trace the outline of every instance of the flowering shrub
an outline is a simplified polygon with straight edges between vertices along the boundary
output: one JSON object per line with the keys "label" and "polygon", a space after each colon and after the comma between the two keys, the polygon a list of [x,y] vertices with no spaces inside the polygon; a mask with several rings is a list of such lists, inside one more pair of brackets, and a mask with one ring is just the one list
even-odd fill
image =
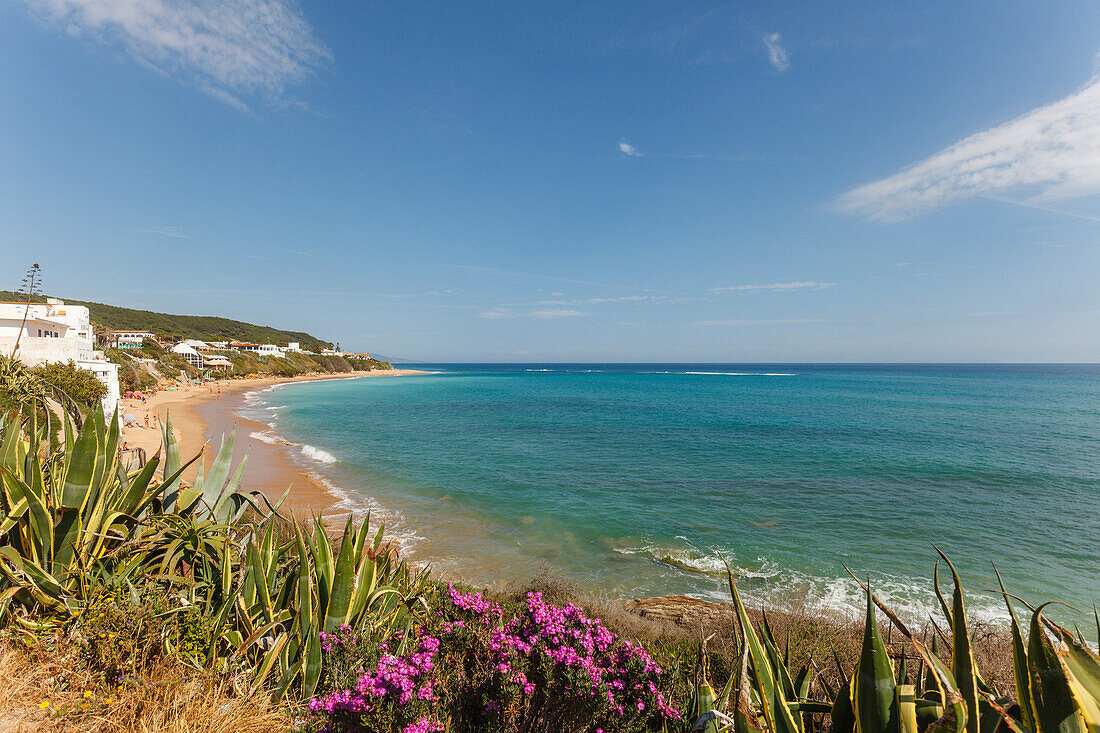
{"label": "flowering shrub", "polygon": [[524,604],[513,614],[477,593],[462,593],[450,585],[430,624],[406,635],[398,634],[382,643],[366,643],[349,628],[322,638],[328,672],[326,691],[309,702],[315,729],[323,731],[390,731],[396,732],[553,730],[558,731],[643,731],[660,729],[665,721],[681,719],[660,690],[663,672],[644,648],[619,638],[573,603],[560,608],[543,600],[540,593],[529,593]]}

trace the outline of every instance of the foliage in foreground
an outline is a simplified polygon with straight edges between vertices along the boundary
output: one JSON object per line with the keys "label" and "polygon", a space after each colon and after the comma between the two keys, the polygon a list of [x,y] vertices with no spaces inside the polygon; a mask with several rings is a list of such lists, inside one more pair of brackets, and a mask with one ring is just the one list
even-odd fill
{"label": "foliage in foreground", "polygon": [[[185,469],[200,457],[182,465],[170,422],[165,426],[163,453],[138,470],[127,474],[119,462],[119,430],[117,413],[108,426],[100,409],[78,430],[66,420],[63,444],[53,449],[33,410],[29,418],[0,422],[0,622],[31,634],[88,622],[104,596],[139,606],[152,597],[167,603],[160,616],[183,616],[208,624],[198,639],[164,634],[161,650],[197,666],[247,676],[252,687],[271,686],[276,697],[312,695],[321,667],[320,633],[347,624],[378,630],[398,624],[415,607],[416,589],[424,580],[380,548],[382,529],[374,532],[350,519],[338,544],[331,542],[319,517],[312,528],[295,527],[290,537],[276,537],[276,511],[261,494],[237,491],[244,464],[232,470],[233,436],[227,438],[207,471],[200,460],[191,486],[180,480]],[[162,462],[162,479],[154,478]]]}
{"label": "foliage in foreground", "polygon": [[633,731],[659,730],[664,724],[678,722],[682,718],[661,691],[672,679],[643,646],[617,636],[573,603],[562,607],[546,602],[539,593],[528,593],[520,607],[507,610],[477,593],[462,593],[452,586],[433,599],[434,615],[414,633],[400,633],[380,643],[346,627],[323,640],[333,659],[323,693],[309,703],[315,729],[324,731],[369,730],[421,733],[428,731],[565,731],[598,730]]}
{"label": "foliage in foreground", "polygon": [[[943,662],[936,652],[936,636],[930,649],[864,584],[867,606],[862,653],[847,683],[836,690],[825,689],[821,698],[810,697],[813,672],[808,666],[793,676],[766,623],[760,633],[752,626],[731,573],[728,578],[741,639],[741,667],[718,696],[703,672],[692,708],[697,728],[706,732],[731,731],[738,733],[803,733],[823,728],[822,714],[829,714],[829,729],[837,733],[1089,733],[1100,731],[1100,658],[1077,636],[1043,616],[1045,605],[1033,608],[1026,642],[1004,583],[1001,590],[1010,615],[1017,701],[985,682],[976,664],[962,586],[953,564],[940,552],[953,573],[954,591],[950,605],[939,588],[937,563],[935,590],[951,634],[936,631],[950,647],[950,665]],[[912,645],[915,668],[912,674],[905,653],[898,658],[889,654],[876,621],[876,604]]]}

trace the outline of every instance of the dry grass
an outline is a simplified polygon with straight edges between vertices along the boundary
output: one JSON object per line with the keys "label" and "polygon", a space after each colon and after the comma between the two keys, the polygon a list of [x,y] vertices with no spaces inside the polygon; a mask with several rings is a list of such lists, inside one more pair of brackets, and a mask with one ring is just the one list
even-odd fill
{"label": "dry grass", "polygon": [[293,730],[295,726],[286,711],[270,704],[264,694],[236,695],[230,679],[167,663],[141,671],[133,682],[112,690],[97,686],[90,674],[80,672],[71,652],[47,650],[45,643],[29,650],[11,641],[0,644],[0,733],[70,731],[80,733],[264,733]]}

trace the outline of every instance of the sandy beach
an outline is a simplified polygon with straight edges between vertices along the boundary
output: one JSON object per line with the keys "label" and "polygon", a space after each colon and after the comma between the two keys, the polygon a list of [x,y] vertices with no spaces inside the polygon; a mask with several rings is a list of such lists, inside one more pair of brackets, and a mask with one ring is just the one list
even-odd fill
{"label": "sandy beach", "polygon": [[[289,378],[262,378],[225,380],[199,385],[180,385],[171,390],[161,390],[142,399],[124,398],[119,403],[119,416],[136,418],[136,423],[122,429],[122,440],[127,448],[144,450],[147,458],[152,458],[161,447],[161,423],[170,418],[173,432],[181,446],[181,460],[187,461],[201,450],[207,467],[213,460],[224,436],[235,428],[234,467],[247,453],[248,458],[241,484],[242,489],[261,491],[274,501],[291,489],[283,508],[297,514],[313,514],[330,507],[335,501],[324,485],[313,478],[291,458],[286,446],[269,444],[251,437],[252,432],[268,430],[268,425],[241,417],[238,413],[247,393],[275,385],[333,379],[377,378],[423,374],[417,370],[390,370],[301,376]],[[197,470],[197,464],[184,473],[185,480],[193,478]]]}

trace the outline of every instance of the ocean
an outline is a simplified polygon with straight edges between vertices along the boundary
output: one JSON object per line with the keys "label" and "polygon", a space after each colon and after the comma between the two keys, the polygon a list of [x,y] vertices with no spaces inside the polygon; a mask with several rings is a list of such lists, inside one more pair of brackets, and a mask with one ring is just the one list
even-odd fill
{"label": "ocean", "polygon": [[412,559],[474,584],[521,583],[550,568],[586,590],[623,598],[680,593],[708,599],[727,600],[723,556],[753,602],[780,608],[819,607],[859,613],[863,600],[843,566],[864,578],[904,616],[919,622],[938,613],[931,580],[938,546],[952,558],[963,577],[973,617],[994,621],[1005,618],[991,564],[995,563],[1012,592],[1033,603],[1057,599],[1077,607],[1058,611],[1065,620],[1084,620],[1100,597],[1100,365],[441,364],[409,365],[429,375],[295,384],[249,395],[243,414],[272,425],[258,437],[290,441],[297,460],[327,482],[345,511],[372,512]]}

